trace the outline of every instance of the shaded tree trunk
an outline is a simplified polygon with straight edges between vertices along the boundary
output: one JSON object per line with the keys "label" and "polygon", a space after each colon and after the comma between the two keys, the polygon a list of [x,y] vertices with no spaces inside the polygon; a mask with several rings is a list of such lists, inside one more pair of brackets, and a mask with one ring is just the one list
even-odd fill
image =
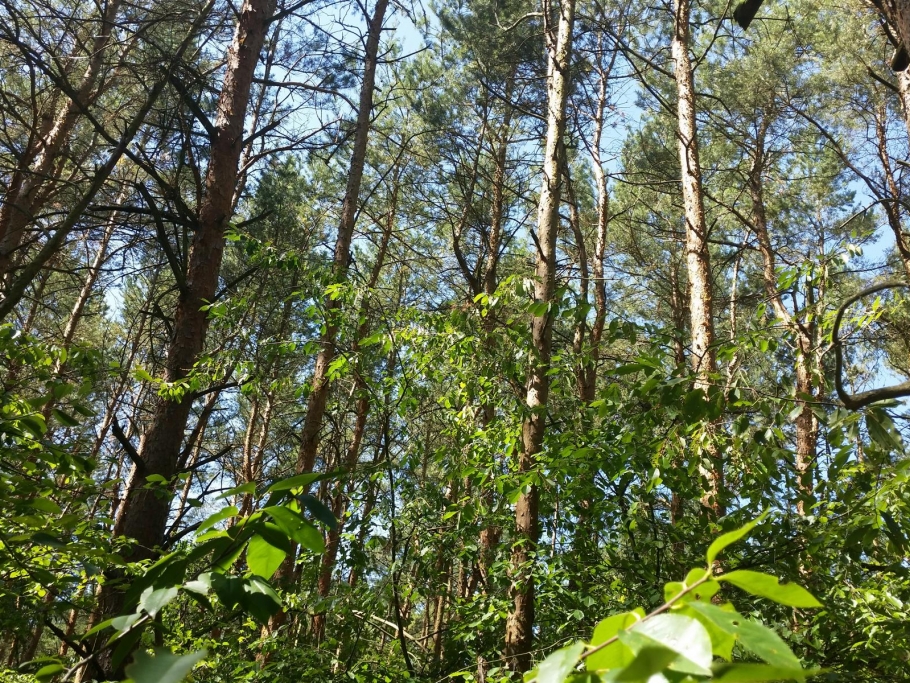
{"label": "shaded tree trunk", "polygon": [[817,454],[819,424],[809,402],[800,396],[814,397],[817,391],[815,378],[821,371],[813,325],[800,320],[787,309],[777,285],[776,258],[768,227],[764,198],[763,175],[766,163],[765,141],[769,122],[767,115],[759,124],[757,129],[753,159],[749,174],[748,182],[752,208],[751,226],[756,234],[763,264],[762,273],[765,291],[777,318],[785,325],[795,340],[796,405],[801,409],[796,421],[796,465],[800,498],[797,503],[798,514],[805,514],[805,503],[812,503],[813,477],[812,472]]}
{"label": "shaded tree trunk", "polygon": [[[373,109],[373,98],[380,40],[388,0],[378,0],[368,24],[368,30],[364,60],[364,72],[360,90],[357,120],[345,192],[335,246],[332,273],[333,283],[340,284],[346,280],[350,259],[350,251],[356,219]],[[307,403],[306,415],[300,436],[300,442],[295,469],[297,474],[312,472],[315,465],[330,387],[329,368],[335,357],[343,301],[341,297],[326,296],[323,303],[325,314],[325,329],[320,338],[320,350],[317,357]],[[275,578],[278,583],[288,583],[293,573],[294,549],[279,569]],[[263,636],[272,633],[285,622],[286,615],[283,610],[272,616],[263,631]]]}
{"label": "shaded tree trunk", "polygon": [[[362,321],[358,328],[352,351],[358,359],[355,369],[354,393],[357,397],[355,409],[355,421],[351,438],[342,465],[348,476],[353,477],[357,466],[370,408],[369,390],[364,375],[365,369],[359,359],[360,344],[369,334],[369,309],[366,298],[378,284],[396,219],[399,179],[397,175],[393,180],[389,209],[376,257],[367,285],[367,293],[358,315]],[[347,507],[344,492],[344,481],[335,481],[331,504],[332,513],[336,520],[336,526],[327,533],[326,549],[322,557],[317,587],[320,598],[327,598],[330,591]],[[321,642],[324,636],[326,620],[325,610],[313,615],[312,630],[316,642]],[[390,356],[390,361],[394,361],[394,356]]]}

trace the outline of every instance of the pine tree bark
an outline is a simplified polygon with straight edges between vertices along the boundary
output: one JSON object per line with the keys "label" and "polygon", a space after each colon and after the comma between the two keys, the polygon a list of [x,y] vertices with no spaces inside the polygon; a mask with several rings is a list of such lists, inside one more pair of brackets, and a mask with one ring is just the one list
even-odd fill
{"label": "pine tree bark", "polygon": [[[331,507],[337,525],[327,533],[326,549],[322,557],[317,587],[320,598],[327,598],[331,589],[333,573],[335,568],[347,504],[344,494],[344,481],[335,481]],[[353,476],[356,470],[370,409],[370,397],[362,363],[358,361],[355,368],[355,380],[354,393],[357,397],[355,408],[355,421],[351,438],[342,465],[348,476]],[[378,285],[396,219],[400,169],[397,169],[393,182],[388,213],[380,242],[367,285],[367,296]],[[361,320],[352,349],[354,356],[358,357],[361,350],[360,343],[369,335],[370,327],[368,316],[370,311],[365,298],[357,317]],[[326,615],[325,610],[315,613],[312,622],[312,633],[317,644],[322,641],[325,633]]]}
{"label": "pine tree bark", "polygon": [[[350,260],[350,250],[357,213],[373,110],[373,99],[380,41],[388,0],[378,0],[368,24],[368,30],[353,147],[335,246],[332,275],[333,282],[338,285],[346,280]],[[342,310],[342,298],[326,296],[323,303],[326,321],[314,370],[295,468],[297,474],[312,472],[315,465],[330,387],[329,368],[335,357],[337,336],[340,328],[340,317]],[[276,573],[275,580],[280,584],[288,584],[293,573],[292,552]],[[263,630],[263,636],[271,634],[285,622],[286,615],[283,610],[272,616]]]}
{"label": "pine tree bark", "polygon": [[[677,142],[680,161],[685,217],[686,255],[691,342],[690,361],[695,377],[694,388],[703,390],[707,396],[717,369],[713,309],[713,297],[707,222],[703,199],[702,175],[697,138],[696,97],[693,71],[689,53],[691,0],[676,0],[674,8],[674,30],[671,49],[675,65],[674,73],[677,90],[677,115],[678,119]],[[717,518],[724,515],[724,505],[720,495],[723,488],[723,465],[715,449],[709,444],[706,450],[712,466],[704,468],[703,475],[708,479],[708,488],[702,501]],[[708,442],[713,438],[713,429],[709,426]]]}
{"label": "pine tree bark", "polygon": [[[200,309],[215,296],[224,247],[224,232],[231,217],[232,199],[237,178],[245,120],[253,79],[274,7],[274,0],[245,0],[240,9],[233,39],[227,54],[227,67],[220,94],[203,199],[189,256],[186,286],[178,301],[165,370],[165,381],[174,382],[188,375],[202,350],[208,326],[208,313]],[[187,396],[181,400],[159,400],[139,448],[144,470],[140,476],[132,476],[114,535],[133,539],[132,549],[124,559],[135,561],[154,557],[163,540],[170,510],[170,499],[160,497],[155,490],[144,488],[146,477],[157,474],[169,481],[175,476],[193,397]],[[118,614],[122,607],[123,594],[108,582],[102,590],[98,600],[102,619]],[[112,670],[107,650],[98,659],[100,671],[94,672],[105,680],[120,673]]]}
{"label": "pine tree bark", "polygon": [[[543,160],[543,179],[538,209],[536,275],[534,298],[536,305],[545,305],[548,309],[531,316],[532,353],[527,382],[526,406],[527,414],[522,425],[522,445],[517,464],[520,475],[533,472],[544,440],[550,379],[548,374],[551,358],[553,316],[550,310],[555,296],[556,250],[562,182],[560,149],[566,125],[566,104],[570,83],[570,66],[576,0],[563,0],[556,9],[544,4],[547,23],[545,30],[548,59],[547,80],[547,130]],[[517,674],[530,669],[534,636],[535,604],[534,567],[539,530],[539,491],[534,483],[518,497],[515,513],[515,529],[510,563],[513,607],[507,621],[504,653],[508,668]],[[557,22],[555,27],[551,25],[554,18]]]}
{"label": "pine tree bark", "polygon": [[[502,245],[505,211],[506,169],[512,119],[514,112],[511,102],[515,79],[515,68],[507,78],[504,93],[504,117],[498,133],[494,159],[494,169],[489,232],[487,242],[487,253],[483,281],[483,292],[490,300],[495,294],[499,285],[498,269]],[[475,574],[471,581],[475,585],[482,581],[486,586],[489,576],[489,567],[494,560],[496,549],[500,542],[502,530],[498,524],[490,523],[481,530],[479,539],[480,551]],[[482,343],[488,358],[493,359],[495,318],[489,311],[482,324],[483,334]],[[481,408],[481,429],[486,430],[495,419],[495,406],[489,401],[485,401]],[[494,503],[494,491],[487,485],[480,494],[487,511],[492,510]],[[484,663],[479,663],[480,670],[484,670]]]}
{"label": "pine tree bark", "polygon": [[[340,284],[346,279],[350,260],[350,251],[358,208],[360,191],[373,110],[373,100],[379,45],[388,0],[378,0],[369,23],[364,60],[364,72],[360,92],[358,114],[346,188],[336,240],[333,264],[333,283]],[[322,335],[309,395],[305,420],[301,433],[301,443],[298,454],[296,472],[301,473],[313,471],[320,441],[320,437],[330,386],[328,371],[336,352],[336,341],[340,325],[338,318],[341,313],[342,301],[339,297],[326,296],[324,302],[326,320],[325,331]]]}

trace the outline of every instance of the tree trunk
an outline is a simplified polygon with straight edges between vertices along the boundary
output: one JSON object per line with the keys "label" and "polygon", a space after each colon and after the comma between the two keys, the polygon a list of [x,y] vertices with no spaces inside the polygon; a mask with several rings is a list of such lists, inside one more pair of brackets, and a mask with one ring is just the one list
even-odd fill
{"label": "tree trunk", "polygon": [[121,5],[120,0],[114,0],[105,7],[100,20],[100,29],[92,41],[86,69],[72,97],[66,96],[64,104],[53,119],[53,123],[30,146],[18,168],[0,208],[0,278],[5,277],[13,264],[14,256],[21,243],[24,232],[40,210],[43,202],[38,195],[49,196],[41,190],[59,175],[61,165],[61,152],[67,144],[83,108],[89,105],[98,95],[98,79],[116,22]]}
{"label": "tree trunk", "polygon": [[[884,198],[883,205],[889,225],[895,238],[895,247],[901,260],[905,272],[910,282],[910,236],[904,231],[901,213],[901,207],[902,193],[895,179],[888,150],[887,112],[883,103],[878,106],[875,119],[876,126],[877,150],[884,177],[884,185],[888,194]],[[906,76],[905,72],[900,72],[899,79]]]}
{"label": "tree trunk", "polygon": [[[717,370],[713,310],[713,298],[707,223],[703,200],[702,176],[697,137],[696,106],[696,94],[689,52],[691,0],[676,0],[674,11],[674,31],[672,43],[672,55],[675,62],[674,72],[677,89],[678,143],[685,214],[686,255],[691,342],[690,362],[695,374],[694,387],[708,393]],[[704,468],[703,475],[708,479],[708,488],[702,500],[716,518],[724,515],[724,506],[720,495],[723,488],[723,465],[715,448],[711,445],[714,429],[709,425],[707,454],[712,463],[710,468]]]}
{"label": "tree trunk", "polygon": [[[545,33],[548,58],[547,87],[547,131],[543,161],[543,179],[538,210],[536,277],[534,296],[535,304],[548,306],[546,310],[532,316],[531,331],[533,348],[527,383],[526,407],[527,413],[522,425],[522,446],[517,463],[519,475],[533,472],[536,465],[535,458],[542,448],[546,424],[552,339],[553,313],[550,309],[555,296],[556,248],[562,179],[560,150],[566,123],[566,103],[570,82],[569,76],[575,9],[575,0],[563,0],[558,7],[558,25],[555,32],[550,24],[554,17],[549,15]],[[511,567],[513,609],[507,620],[504,652],[508,669],[519,674],[531,668],[535,611],[534,567],[539,527],[538,513],[539,493],[536,484],[531,484],[528,491],[520,494],[515,511],[515,533],[512,546]]]}
{"label": "tree trunk", "polygon": [[[372,115],[379,44],[388,0],[378,0],[369,23],[364,60],[364,72],[360,92],[358,114],[346,188],[336,240],[333,265],[333,282],[338,285],[346,280],[350,258],[350,250],[356,218]],[[297,458],[295,470],[297,474],[312,472],[315,464],[330,386],[328,371],[335,356],[337,335],[339,331],[342,297],[325,296],[324,303],[326,320],[325,329],[320,339],[320,350],[317,356]],[[274,577],[279,584],[288,582],[293,572],[293,549]],[[283,610],[272,616],[263,631],[264,636],[272,633],[284,623],[286,616]]]}
{"label": "tree trunk", "polygon": [[[391,192],[390,205],[385,225],[367,286],[367,293],[358,315],[361,320],[352,350],[355,357],[359,359],[360,343],[369,333],[369,308],[365,300],[376,287],[379,280],[396,220],[399,177],[400,170],[396,170]],[[344,483],[340,480],[335,482],[331,506],[337,525],[328,531],[325,552],[322,558],[317,588],[320,598],[324,600],[329,595],[338,552],[346,509],[346,501],[344,495]],[[370,398],[362,364],[358,359],[356,363],[354,393],[357,397],[355,411],[355,422],[351,440],[344,459],[343,466],[348,476],[353,477],[357,465],[370,407]],[[322,641],[325,632],[326,614],[324,610],[313,615],[312,632],[317,643]]]}
{"label": "tree trunk", "polygon": [[[346,280],[350,259],[350,251],[357,212],[371,122],[376,71],[380,38],[388,0],[378,0],[369,24],[364,61],[364,73],[360,91],[359,106],[353,147],[335,247],[333,267],[333,282],[338,285]],[[324,302],[326,319],[325,330],[320,339],[320,351],[317,358],[307,404],[306,418],[302,429],[296,469],[297,473],[312,472],[315,463],[330,385],[328,378],[328,369],[335,356],[342,302],[340,297],[326,296]]]}
{"label": "tree trunk", "polygon": [[[497,138],[497,146],[495,151],[489,236],[487,240],[487,257],[484,270],[483,290],[488,298],[494,297],[499,285],[498,270],[505,217],[505,197],[506,167],[512,118],[514,111],[510,103],[514,86],[515,72],[514,68],[506,82],[504,98],[505,109],[503,119]],[[501,538],[501,528],[496,523],[488,524],[481,530],[479,538],[480,550],[475,577],[472,581],[475,585],[481,581],[486,585],[489,577],[489,567],[492,563]],[[483,321],[483,337],[482,342],[487,358],[492,359],[495,348],[493,334],[495,322],[494,316],[489,311]],[[481,427],[485,432],[495,417],[495,406],[487,400],[481,408]],[[494,506],[494,492],[491,486],[485,486],[480,494],[486,511],[491,511]],[[479,663],[478,667],[484,668],[485,663]]]}
{"label": "tree trunk", "polygon": [[748,180],[752,209],[752,228],[756,234],[763,264],[762,276],[767,297],[777,317],[794,337],[795,343],[794,348],[796,380],[796,406],[802,408],[796,420],[796,465],[800,498],[797,503],[797,511],[802,515],[805,511],[805,504],[812,501],[812,472],[817,454],[817,445],[819,425],[808,401],[800,396],[814,396],[816,392],[815,376],[820,373],[820,363],[813,339],[814,335],[812,329],[793,315],[786,307],[777,285],[776,258],[769,232],[765,208],[763,189],[763,177],[766,161],[765,140],[769,122],[767,115],[758,125],[752,162]]}
{"label": "tree trunk", "polygon": [[[224,231],[230,219],[233,193],[236,184],[246,112],[253,78],[274,6],[274,0],[244,0],[227,57],[227,67],[220,95],[203,200],[189,257],[186,286],[178,301],[165,371],[165,380],[173,383],[189,373],[202,350],[208,325],[208,313],[200,309],[215,296],[224,247]],[[144,488],[146,476],[158,474],[170,481],[175,475],[193,398],[187,396],[181,400],[159,400],[140,447],[143,471],[132,478],[114,535],[134,539],[134,544],[124,559],[135,561],[154,557],[162,541],[170,510],[170,500],[160,498],[154,490]],[[122,608],[122,594],[107,582],[99,597],[102,619],[118,614]],[[110,677],[119,673],[111,670],[109,657],[101,656],[99,675]]]}

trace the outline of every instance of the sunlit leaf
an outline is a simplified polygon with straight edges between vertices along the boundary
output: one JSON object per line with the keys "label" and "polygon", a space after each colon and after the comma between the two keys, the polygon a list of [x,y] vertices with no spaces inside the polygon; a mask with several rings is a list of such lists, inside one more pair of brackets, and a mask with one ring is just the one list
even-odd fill
{"label": "sunlit leaf", "polygon": [[266,541],[261,535],[257,534],[251,538],[247,547],[247,564],[251,572],[267,579],[272,576],[288,554],[283,550]]}
{"label": "sunlit leaf", "polygon": [[768,511],[764,511],[758,518],[735,530],[722,534],[711,543],[707,552],[707,564],[710,568],[721,551],[745,537],[768,515]]}
{"label": "sunlit leaf", "polygon": [[788,606],[802,608],[816,608],[823,607],[821,603],[805,589],[798,585],[791,583],[781,584],[776,577],[761,573],[747,570],[738,570],[717,577],[718,581],[730,583],[756,596],[763,597]]}
{"label": "sunlit leaf", "polygon": [[538,667],[537,683],[563,683],[574,668],[584,648],[584,643],[579,642],[551,653]]}

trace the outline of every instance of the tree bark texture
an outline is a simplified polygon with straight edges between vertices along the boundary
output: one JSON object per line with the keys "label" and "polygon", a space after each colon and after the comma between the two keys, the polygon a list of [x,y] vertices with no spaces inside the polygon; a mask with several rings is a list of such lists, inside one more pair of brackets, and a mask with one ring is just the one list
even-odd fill
{"label": "tree bark texture", "polygon": [[[551,358],[553,316],[551,309],[555,293],[556,249],[562,181],[560,148],[566,125],[566,104],[570,83],[570,65],[576,0],[563,0],[556,9],[545,3],[544,8],[549,20],[545,29],[548,60],[547,83],[547,131],[543,160],[543,178],[538,209],[536,276],[534,296],[535,304],[546,304],[547,310],[531,318],[532,353],[527,383],[526,404],[527,415],[522,424],[522,445],[517,464],[519,473],[529,473],[534,470],[536,457],[543,447],[550,380],[548,374]],[[513,607],[507,620],[504,652],[508,668],[517,674],[531,668],[535,611],[534,566],[539,529],[539,491],[535,483],[519,496],[515,511],[515,528],[510,566]]]}
{"label": "tree bark texture", "polygon": [[[208,326],[208,313],[200,309],[215,296],[224,247],[224,232],[232,213],[232,202],[251,87],[270,18],[274,11],[274,0],[245,0],[240,9],[233,39],[227,54],[227,65],[219,100],[210,160],[205,180],[205,193],[200,208],[188,263],[186,286],[177,304],[165,372],[165,381],[174,382],[187,376],[202,351]],[[187,396],[180,400],[158,400],[151,422],[140,443],[141,471],[134,471],[114,534],[135,540],[126,560],[135,561],[154,557],[162,541],[169,515],[171,496],[158,488],[144,488],[148,475],[160,475],[169,481],[175,476],[193,397]],[[106,583],[99,601],[104,618],[117,614],[122,606],[122,594]],[[106,670],[101,675],[110,676],[117,672]]]}
{"label": "tree bark texture", "polygon": [[[360,92],[358,114],[346,188],[336,240],[333,265],[333,281],[337,284],[346,280],[350,259],[350,251],[358,208],[360,191],[371,124],[376,71],[380,38],[388,0],[378,0],[369,24],[364,61],[364,72]],[[326,296],[324,302],[326,320],[325,331],[322,335],[307,404],[306,416],[301,434],[301,443],[298,453],[296,472],[301,473],[313,471],[320,441],[320,437],[330,386],[328,370],[335,356],[342,302],[341,298]]]}
{"label": "tree bark texture", "polygon": [[[678,146],[685,213],[686,259],[688,279],[688,296],[691,340],[690,361],[695,377],[694,386],[707,394],[712,384],[712,376],[717,372],[711,271],[707,223],[703,199],[702,174],[699,156],[696,115],[696,94],[693,71],[689,53],[691,0],[677,0],[674,9],[674,31],[672,43],[672,55],[675,62],[674,74],[677,88]],[[717,518],[725,513],[720,493],[723,489],[723,466],[715,450],[709,447],[707,456],[713,463],[702,473],[708,480],[708,489],[703,500]]]}
{"label": "tree bark texture", "polygon": [[777,285],[777,271],[775,251],[771,242],[764,201],[763,174],[766,162],[765,143],[769,122],[767,115],[758,125],[752,162],[748,180],[752,209],[751,228],[755,231],[763,264],[762,274],[765,291],[777,318],[788,328],[795,341],[796,406],[801,408],[796,421],[796,465],[800,498],[797,503],[797,511],[804,515],[806,503],[812,503],[813,469],[817,454],[819,424],[809,402],[799,396],[803,395],[815,396],[817,390],[815,377],[819,374],[821,361],[816,347],[814,325],[801,322],[787,309]]}
{"label": "tree bark texture", "polygon": [[[365,46],[363,79],[361,84],[355,133],[345,192],[336,240],[333,263],[333,282],[338,285],[346,280],[350,261],[350,251],[357,213],[371,123],[380,40],[388,0],[378,0],[368,24],[368,32]],[[342,305],[342,299],[326,296],[324,300],[325,329],[320,339],[320,350],[317,356],[304,422],[301,432],[295,470],[297,474],[312,472],[315,466],[330,387],[328,370],[335,357]],[[278,570],[274,579],[280,584],[289,582],[294,571],[293,560],[296,548],[292,552]],[[272,616],[263,630],[263,637],[271,634],[285,622],[287,614],[282,610]]]}
{"label": "tree bark texture", "polygon": [[[357,317],[363,321],[358,325],[357,335],[352,349],[356,359],[354,395],[356,395],[355,418],[352,435],[342,465],[348,476],[353,476],[356,470],[370,409],[370,396],[362,365],[359,361],[360,342],[368,336],[370,330],[368,305],[365,298]],[[335,481],[331,504],[332,513],[336,520],[336,526],[327,533],[326,549],[322,557],[317,587],[320,598],[326,599],[330,593],[347,507],[347,501],[344,494],[344,481]],[[378,285],[396,219],[399,179],[397,175],[393,180],[389,209],[376,257],[367,286],[368,293]],[[325,634],[326,612],[322,610],[313,616],[312,631],[316,642],[321,642]]]}

